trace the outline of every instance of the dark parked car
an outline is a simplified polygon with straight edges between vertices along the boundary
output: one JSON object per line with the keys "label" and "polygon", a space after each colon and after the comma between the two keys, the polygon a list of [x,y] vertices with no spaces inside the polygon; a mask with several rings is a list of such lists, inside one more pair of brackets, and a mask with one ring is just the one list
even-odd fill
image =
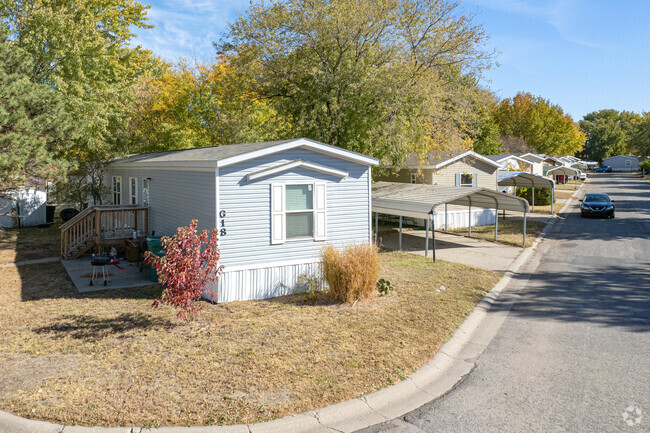
{"label": "dark parked car", "polygon": [[587,193],[581,201],[581,217],[592,216],[598,216],[611,218],[615,218],[615,208],[614,203],[606,193]]}
{"label": "dark parked car", "polygon": [[596,173],[600,173],[607,172],[607,173],[612,172],[612,170],[611,166],[601,166],[603,167],[598,167],[594,169],[595,174]]}

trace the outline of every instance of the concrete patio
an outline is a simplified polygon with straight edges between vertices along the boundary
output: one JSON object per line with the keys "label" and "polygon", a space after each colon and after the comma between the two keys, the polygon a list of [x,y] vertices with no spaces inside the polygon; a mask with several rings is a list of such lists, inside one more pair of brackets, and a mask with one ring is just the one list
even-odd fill
{"label": "concrete patio", "polygon": [[99,277],[91,287],[90,282],[93,269],[90,258],[82,258],[73,260],[63,260],[62,263],[75,286],[80,293],[102,290],[145,286],[155,284],[150,281],[148,267],[144,268],[143,272],[140,272],[139,267],[135,262],[124,261],[120,261],[119,266],[124,269],[120,269],[114,265],[107,265],[106,269],[110,276],[110,281],[105,287],[101,274],[101,267],[98,267]]}

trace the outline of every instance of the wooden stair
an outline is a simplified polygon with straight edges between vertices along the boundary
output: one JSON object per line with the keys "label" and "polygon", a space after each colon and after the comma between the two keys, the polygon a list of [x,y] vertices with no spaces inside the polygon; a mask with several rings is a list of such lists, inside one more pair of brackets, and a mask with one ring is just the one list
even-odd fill
{"label": "wooden stair", "polygon": [[118,206],[92,206],[81,212],[61,226],[61,258],[66,259],[74,259],[95,248],[97,253],[101,253],[100,249],[106,244],[110,244],[132,238],[134,231],[138,237],[148,234],[148,208],[131,205],[120,205]]}

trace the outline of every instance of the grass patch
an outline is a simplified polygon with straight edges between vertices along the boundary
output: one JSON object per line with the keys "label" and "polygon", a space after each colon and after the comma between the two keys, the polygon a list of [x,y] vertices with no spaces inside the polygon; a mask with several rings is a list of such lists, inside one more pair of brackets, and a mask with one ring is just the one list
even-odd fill
{"label": "grass patch", "polygon": [[554,194],[556,199],[562,199],[566,200],[570,199],[573,195],[575,191],[556,191]]}
{"label": "grass patch", "polygon": [[[287,296],[268,300],[206,305],[195,321],[184,324],[177,320],[173,308],[150,309],[152,300],[159,295],[160,288],[149,287],[78,294],[67,277],[61,264],[0,268],[0,376],[11,378],[0,385],[0,409],[20,416],[70,424],[100,425],[173,426],[248,423],[263,421],[326,406],[378,390],[400,380],[429,361],[499,277],[496,273],[443,261],[432,264],[430,259],[406,253],[380,253],[381,277],[391,281],[396,291],[370,301],[347,305],[335,303],[324,293]],[[443,284],[447,291],[435,292]]]}
{"label": "grass patch", "polygon": [[46,228],[30,227],[15,229],[8,229],[0,230],[0,264],[5,264],[20,261],[52,257],[57,257],[60,253],[60,234],[59,225],[53,225]]}
{"label": "grass patch", "polygon": [[584,182],[585,181],[579,180],[577,183],[577,185],[575,185],[573,180],[571,180],[571,181],[565,184],[560,183],[556,183],[555,188],[556,192],[557,190],[561,190],[570,191],[568,190],[574,191],[580,188]]}
{"label": "grass patch", "polygon": [[[516,219],[513,218],[504,220],[499,218],[498,227],[498,243],[521,247],[523,239],[522,236],[523,223],[521,219]],[[527,226],[526,247],[530,247],[546,225],[545,223],[531,220],[527,220]],[[480,226],[472,227],[472,238],[494,241],[494,225],[488,225],[486,226]],[[469,230],[465,228],[450,229],[449,232],[467,235]]]}
{"label": "grass patch", "polygon": [[[550,204],[548,205],[535,205],[535,213],[547,214],[551,214],[551,206]],[[553,215],[558,214],[561,209],[564,205],[564,203],[558,203],[556,202],[553,206]],[[532,206],[529,208],[532,213]]]}

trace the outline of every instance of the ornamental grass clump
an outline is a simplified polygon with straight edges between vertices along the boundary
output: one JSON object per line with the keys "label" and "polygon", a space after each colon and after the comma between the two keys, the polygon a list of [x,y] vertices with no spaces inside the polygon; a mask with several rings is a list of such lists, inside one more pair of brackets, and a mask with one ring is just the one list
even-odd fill
{"label": "ornamental grass clump", "polygon": [[321,254],[321,266],[323,277],[329,286],[329,292],[338,302],[353,303],[357,301],[370,299],[375,296],[379,271],[379,257],[376,247],[369,245],[358,245],[354,244],[340,249],[330,245],[324,248]]}

